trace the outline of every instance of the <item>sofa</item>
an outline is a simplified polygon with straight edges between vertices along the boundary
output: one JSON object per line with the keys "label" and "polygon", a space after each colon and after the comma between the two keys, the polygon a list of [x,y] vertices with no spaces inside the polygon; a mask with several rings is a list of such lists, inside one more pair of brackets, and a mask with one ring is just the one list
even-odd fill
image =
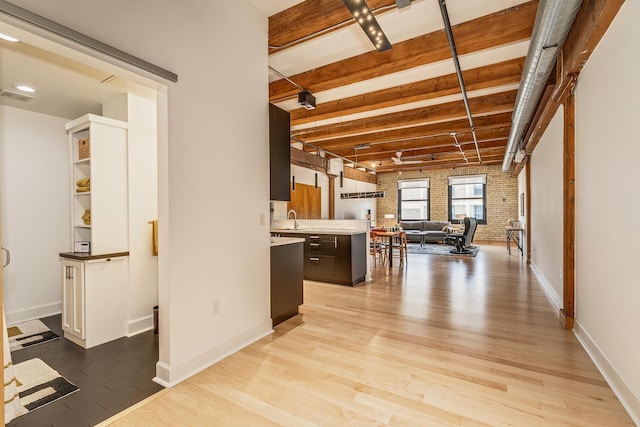
{"label": "sofa", "polygon": [[444,240],[450,229],[452,223],[437,221],[415,220],[413,221],[400,221],[399,225],[406,233],[407,241],[412,242],[427,243],[432,242],[444,243]]}

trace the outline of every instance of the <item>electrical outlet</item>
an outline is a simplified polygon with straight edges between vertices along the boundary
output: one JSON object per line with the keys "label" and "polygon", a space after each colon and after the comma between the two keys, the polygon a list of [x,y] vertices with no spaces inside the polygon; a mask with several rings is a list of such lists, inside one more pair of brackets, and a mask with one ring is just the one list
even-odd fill
{"label": "electrical outlet", "polygon": [[217,299],[216,299],[212,301],[212,314],[214,315],[218,315],[220,310],[220,301]]}

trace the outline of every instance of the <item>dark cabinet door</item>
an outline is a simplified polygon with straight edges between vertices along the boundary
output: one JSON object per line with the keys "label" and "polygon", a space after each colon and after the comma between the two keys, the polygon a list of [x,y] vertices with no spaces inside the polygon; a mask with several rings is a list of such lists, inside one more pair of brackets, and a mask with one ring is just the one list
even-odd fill
{"label": "dark cabinet door", "polygon": [[333,282],[334,272],[335,258],[334,256],[318,255],[314,255],[305,253],[304,258],[304,275],[305,279],[321,281]]}
{"label": "dark cabinet door", "polygon": [[354,285],[364,280],[366,272],[366,234],[357,234],[352,236],[346,235],[337,236],[336,259],[334,273],[335,280],[340,283],[345,284]]}
{"label": "dark cabinet door", "polygon": [[274,326],[291,317],[298,313],[298,306],[303,304],[303,243],[298,243],[276,246],[271,247],[271,314],[273,325]]}
{"label": "dark cabinet door", "polygon": [[270,162],[270,200],[283,201],[290,201],[290,190],[289,186],[290,174],[290,113],[269,103],[269,140]]}
{"label": "dark cabinet door", "polygon": [[335,256],[336,258],[334,273],[334,278],[337,282],[345,284],[351,284],[352,280],[351,273],[351,236],[347,235],[337,236],[337,244]]}

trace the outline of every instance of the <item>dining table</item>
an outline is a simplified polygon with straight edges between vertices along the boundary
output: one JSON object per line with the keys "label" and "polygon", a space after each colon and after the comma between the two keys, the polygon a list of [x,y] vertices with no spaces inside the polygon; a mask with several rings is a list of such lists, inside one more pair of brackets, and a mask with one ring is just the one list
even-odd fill
{"label": "dining table", "polygon": [[390,269],[393,265],[393,259],[392,255],[393,245],[393,238],[400,236],[401,230],[389,231],[380,231],[376,230],[375,233],[378,236],[388,239],[387,250],[387,258],[389,261],[388,265]]}

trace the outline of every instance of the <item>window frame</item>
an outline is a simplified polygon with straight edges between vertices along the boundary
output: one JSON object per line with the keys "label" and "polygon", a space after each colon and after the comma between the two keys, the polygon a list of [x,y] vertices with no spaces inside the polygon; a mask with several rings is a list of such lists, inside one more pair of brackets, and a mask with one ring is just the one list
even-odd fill
{"label": "window frame", "polygon": [[[483,219],[477,219],[478,224],[487,225],[487,182],[486,175],[460,175],[456,176],[448,176],[449,183],[448,186],[448,220],[453,223],[460,221],[453,217],[453,185],[473,185],[482,184],[482,195],[478,197],[470,196],[472,197],[457,198],[454,200],[482,200]],[[456,179],[459,180],[477,179],[482,182],[462,184],[455,184]]]}
{"label": "window frame", "polygon": [[[430,191],[430,178],[414,178],[412,179],[405,179],[397,181],[397,203],[398,221],[426,221],[430,220],[430,206],[431,202]],[[402,200],[402,192],[401,183],[408,182],[412,181],[425,181],[426,183],[427,194],[426,199],[412,199]],[[410,219],[404,219],[402,216],[402,202],[411,201],[426,201],[426,210],[427,218],[418,219],[414,218]],[[424,187],[411,187],[414,188],[426,188]]]}

